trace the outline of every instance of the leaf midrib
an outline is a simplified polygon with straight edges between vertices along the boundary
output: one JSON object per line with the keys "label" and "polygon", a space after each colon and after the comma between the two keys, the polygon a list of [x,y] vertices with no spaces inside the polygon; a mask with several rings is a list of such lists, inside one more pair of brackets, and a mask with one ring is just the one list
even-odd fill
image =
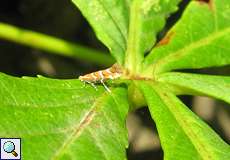
{"label": "leaf midrib", "polygon": [[68,138],[64,141],[62,146],[58,149],[52,158],[52,160],[57,160],[65,151],[68,147],[70,144],[74,142],[75,139],[79,137],[81,132],[89,125],[96,113],[96,110],[101,106],[97,104],[102,102],[100,101],[106,96],[105,94],[107,93],[104,93],[98,100],[94,102],[93,106],[85,115],[81,120],[79,124],[77,124],[76,128]]}
{"label": "leaf midrib", "polygon": [[127,44],[126,59],[126,64],[125,64],[128,69],[134,73],[135,73],[139,64],[137,64],[140,60],[138,58],[138,50],[139,48],[137,38],[139,33],[138,32],[139,23],[138,22],[140,14],[138,10],[139,9],[137,5],[138,4],[136,0],[134,3],[133,1],[131,8],[131,12],[132,12],[130,16],[129,33]]}
{"label": "leaf midrib", "polygon": [[[176,120],[180,125],[182,129],[189,139],[193,145],[196,150],[199,154],[203,160],[213,160],[216,158],[214,157],[209,157],[211,156],[210,153],[203,145],[203,144],[200,140],[199,142],[199,137],[197,137],[197,136],[190,127],[186,127],[189,126],[189,122],[186,121],[186,119],[182,120],[179,118],[177,117],[182,117],[184,116],[179,113],[181,112],[177,112],[177,114],[180,114],[180,116],[176,116],[172,110],[171,112],[172,108],[171,107],[166,107],[169,109]],[[171,100],[168,96],[164,96],[161,94],[165,94],[161,92],[160,93],[159,88],[157,88],[158,91],[156,92],[161,95],[160,97],[162,98],[162,96],[165,97],[167,97],[167,99],[165,98],[163,98],[164,99],[168,101],[171,105],[173,105],[175,104],[173,100],[172,102]],[[178,107],[174,106],[172,107],[176,108]],[[169,106],[168,105],[164,103],[167,106]],[[167,92],[166,94],[168,95]],[[185,107],[184,105],[183,107]],[[186,128],[188,129],[185,129]],[[191,136],[188,136],[189,135]]]}

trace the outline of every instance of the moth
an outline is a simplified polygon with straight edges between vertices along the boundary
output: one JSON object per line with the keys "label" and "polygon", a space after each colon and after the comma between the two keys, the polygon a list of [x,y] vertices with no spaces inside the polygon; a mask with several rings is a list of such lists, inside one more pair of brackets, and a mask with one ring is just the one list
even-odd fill
{"label": "moth", "polygon": [[94,72],[81,76],[79,76],[79,79],[83,82],[85,82],[91,84],[96,90],[96,88],[95,84],[98,83],[102,83],[105,89],[109,92],[111,92],[109,88],[106,86],[104,82],[107,80],[112,79],[110,80],[116,79],[120,77],[121,77],[122,73],[121,67],[117,64],[112,65],[111,67],[104,70],[102,70]]}

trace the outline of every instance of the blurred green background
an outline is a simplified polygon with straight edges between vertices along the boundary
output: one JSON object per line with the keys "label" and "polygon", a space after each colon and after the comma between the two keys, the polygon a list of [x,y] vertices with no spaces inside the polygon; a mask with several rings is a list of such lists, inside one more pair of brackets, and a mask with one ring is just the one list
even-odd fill
{"label": "blurred green background", "polygon": [[[90,47],[107,53],[108,51],[101,42],[98,41],[92,29],[76,7],[72,4],[70,0],[1,0],[0,7],[0,21],[26,29],[42,33],[57,37],[75,43]],[[43,75],[48,77],[65,79],[72,78],[77,78],[79,75],[106,68],[102,65],[96,65],[89,62],[48,53],[42,50],[36,49],[8,41],[0,36],[0,71],[14,76],[30,76]],[[127,125],[129,132],[129,138],[130,146],[127,150],[127,154],[130,160],[156,160],[163,159],[163,153],[161,149],[159,140],[154,123],[151,118],[147,108],[143,108],[131,113],[130,113],[127,119]],[[181,96],[182,101],[186,104],[203,119],[227,142],[230,143],[230,111],[229,106],[222,102],[213,100],[209,98],[203,97]],[[180,5],[180,10],[169,18],[166,26],[162,32],[157,36],[159,40],[165,33],[176,21],[180,17],[183,10],[190,1],[183,1]],[[189,72],[225,75],[230,75],[230,66],[225,67],[197,70],[185,70]]]}

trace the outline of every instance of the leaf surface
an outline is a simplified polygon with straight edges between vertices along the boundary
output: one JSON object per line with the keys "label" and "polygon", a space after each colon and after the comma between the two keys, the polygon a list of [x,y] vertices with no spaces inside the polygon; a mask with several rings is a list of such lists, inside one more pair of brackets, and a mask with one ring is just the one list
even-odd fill
{"label": "leaf surface", "polygon": [[156,123],[157,128],[160,138],[161,142],[164,152],[164,160],[175,160],[175,156],[177,160],[226,160],[230,159],[230,146],[225,143],[212,129],[197,116],[192,112],[173,94],[167,91],[167,88],[164,88],[161,84],[157,83],[137,82],[140,89],[142,91],[147,102],[148,103],[151,115]]}
{"label": "leaf surface", "polygon": [[157,33],[162,29],[165,24],[165,20],[169,15],[171,13],[177,10],[177,4],[181,1],[179,0],[144,0],[146,1],[140,0],[134,0],[131,2],[130,13],[130,19],[129,28],[128,43],[126,55],[126,65],[129,70],[138,70],[140,69],[135,67],[140,67],[141,64],[144,58],[144,54],[152,48],[155,43]]}
{"label": "leaf surface", "polygon": [[155,73],[164,72],[171,70],[177,69],[192,68],[200,68],[216,66],[222,66],[230,64],[230,52],[229,47],[225,47],[230,45],[230,0],[212,0],[208,3],[205,1],[193,1],[189,4],[184,13],[182,17],[178,22],[168,33],[163,41],[168,42],[164,44],[160,43],[152,50],[150,55],[146,58],[145,63],[146,66],[151,65]]}
{"label": "leaf surface", "polygon": [[93,28],[97,36],[108,48],[119,63],[122,64],[124,60],[124,56],[126,48],[126,44],[128,31],[129,15],[129,6],[127,1],[121,0],[72,0],[74,4],[78,7],[89,22]]}
{"label": "leaf surface", "polygon": [[15,78],[4,74],[0,74],[0,111],[2,116],[0,118],[1,123],[0,128],[0,137],[18,137],[22,138],[22,151],[23,159],[34,159],[45,160],[50,159],[54,160],[58,159],[71,160],[75,159],[80,160],[92,159],[99,160],[123,160],[126,156],[125,149],[127,146],[127,133],[125,127],[125,118],[128,111],[128,106],[126,89],[120,88],[113,89],[111,94],[105,92],[104,88],[99,85],[97,91],[90,85],[85,86],[78,80],[57,80],[45,78]]}
{"label": "leaf surface", "polygon": [[224,101],[230,104],[230,77],[224,76],[203,75],[199,74],[181,73],[173,72],[175,73],[165,73],[159,76],[158,80],[165,83],[168,83],[177,87],[183,92],[182,94],[203,95],[213,97]]}

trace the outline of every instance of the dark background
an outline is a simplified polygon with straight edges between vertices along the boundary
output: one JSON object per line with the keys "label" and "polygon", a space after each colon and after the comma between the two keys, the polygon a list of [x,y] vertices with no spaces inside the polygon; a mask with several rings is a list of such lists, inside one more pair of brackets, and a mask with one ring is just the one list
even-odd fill
{"label": "dark background", "polygon": [[[8,23],[20,27],[54,36],[76,43],[100,50],[108,52],[101,42],[98,41],[94,33],[87,22],[76,7],[72,4],[70,0],[0,0],[0,22]],[[0,39],[0,71],[15,76],[35,76],[39,74],[49,77],[56,78],[76,78],[80,75],[104,68],[89,63],[56,55],[47,54],[43,51]],[[130,146],[127,150],[127,154],[130,160],[156,160],[163,159],[163,155],[154,123],[151,118],[148,109],[145,107],[133,113],[130,113],[127,119],[127,124],[129,131],[129,135]],[[229,106],[222,102],[203,97],[181,96],[182,101],[189,106],[194,106],[190,108],[199,115],[226,141],[230,143],[230,114]],[[180,10],[169,17],[166,26],[158,36],[159,40],[165,33],[178,19],[189,1],[184,1],[180,5]],[[214,74],[223,75],[229,75],[229,67],[222,67],[220,68],[213,68],[198,70],[185,70],[189,72]]]}

